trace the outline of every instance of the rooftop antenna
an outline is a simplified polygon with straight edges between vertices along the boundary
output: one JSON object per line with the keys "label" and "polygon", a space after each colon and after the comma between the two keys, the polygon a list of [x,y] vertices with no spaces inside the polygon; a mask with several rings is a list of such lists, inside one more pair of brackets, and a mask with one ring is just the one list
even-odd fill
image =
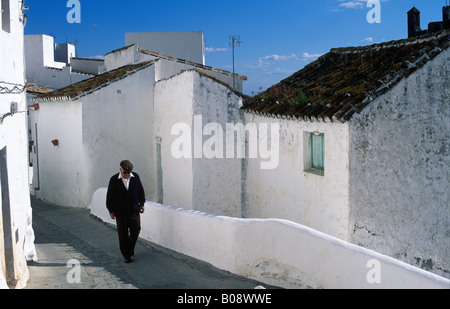
{"label": "rooftop antenna", "polygon": [[240,41],[240,35],[231,35],[230,38],[230,43],[232,47],[233,59],[233,89],[237,88],[235,86],[235,47],[239,47],[241,46],[239,45],[244,43]]}

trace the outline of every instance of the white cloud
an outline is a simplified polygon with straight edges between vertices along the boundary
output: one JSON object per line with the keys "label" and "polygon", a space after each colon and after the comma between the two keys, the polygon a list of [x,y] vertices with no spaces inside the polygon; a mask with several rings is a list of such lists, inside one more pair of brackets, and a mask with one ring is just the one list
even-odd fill
{"label": "white cloud", "polygon": [[268,75],[273,75],[278,74],[287,75],[291,75],[296,72],[295,71],[287,69],[284,69],[276,68],[270,71],[267,71],[263,74]]}
{"label": "white cloud", "polygon": [[321,56],[323,54],[311,54],[307,52],[303,52],[300,56],[293,53],[290,55],[281,55],[275,54],[259,58],[254,66],[261,69],[266,68],[275,63],[275,62],[284,61],[294,60],[299,61],[301,60],[306,62],[310,62],[315,60]]}
{"label": "white cloud", "polygon": [[305,51],[302,55],[301,59],[308,62],[313,61],[320,57],[323,54],[310,54],[306,52]]}
{"label": "white cloud", "polygon": [[294,54],[288,55],[279,55],[275,54],[259,58],[256,63],[256,67],[261,68],[267,66],[276,61],[280,61],[297,60],[299,59],[297,55],[293,53]]}
{"label": "white cloud", "polygon": [[340,7],[351,8],[363,8],[364,6],[362,2],[349,1],[349,2],[342,3],[339,5]]}
{"label": "white cloud", "polygon": [[[344,3],[339,4],[339,7],[354,9],[359,9],[367,7],[367,4],[368,0],[357,0],[353,1],[341,0],[337,0]],[[386,2],[390,0],[388,0],[380,0],[380,2]],[[337,11],[339,10],[334,10]]]}
{"label": "white cloud", "polygon": [[88,59],[95,59],[104,60],[104,56],[102,55],[98,55],[94,56],[88,57]]}
{"label": "white cloud", "polygon": [[275,54],[268,56],[260,58],[259,61],[271,61],[269,60],[278,61],[284,61],[293,59],[297,59],[297,55],[293,53],[294,54],[288,55],[279,55]]}
{"label": "white cloud", "polygon": [[364,42],[368,42],[367,43],[373,42],[374,38],[373,40],[373,37],[368,37],[360,41]]}
{"label": "white cloud", "polygon": [[229,49],[225,48],[220,48],[206,47],[205,50],[207,52],[225,52]]}
{"label": "white cloud", "polygon": [[[262,70],[264,75],[277,75],[279,74],[288,76],[296,72],[298,68],[304,65],[295,62],[302,61],[309,63],[315,60],[323,54],[312,54],[305,52],[300,55],[293,53],[289,55],[282,55],[274,54],[259,58],[255,64],[245,66],[251,69],[258,69]],[[288,64],[281,67],[277,65],[281,65],[280,62],[288,62]],[[293,61],[294,63],[289,63],[289,61]]]}

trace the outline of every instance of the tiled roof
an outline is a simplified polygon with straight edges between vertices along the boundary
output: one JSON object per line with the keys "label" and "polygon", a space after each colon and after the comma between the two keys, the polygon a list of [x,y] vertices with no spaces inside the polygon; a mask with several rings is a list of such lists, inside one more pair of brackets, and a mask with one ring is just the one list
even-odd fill
{"label": "tiled roof", "polygon": [[444,31],[431,35],[361,47],[335,48],[301,70],[248,101],[244,105],[243,109],[250,112],[254,112],[262,115],[294,118],[306,120],[326,120],[346,122],[356,113],[358,113],[372,101],[388,91],[401,80],[407,77],[450,46],[450,31]]}
{"label": "tiled roof", "polygon": [[77,99],[102,88],[113,82],[120,80],[134,73],[153,65],[155,61],[149,61],[147,62],[124,66],[119,68],[94,77],[56,90],[49,93],[41,94],[32,100],[36,101],[51,101]]}
{"label": "tiled roof", "polygon": [[30,94],[43,94],[48,93],[53,91],[53,89],[41,86],[38,85],[33,83],[27,82],[26,85],[26,92]]}

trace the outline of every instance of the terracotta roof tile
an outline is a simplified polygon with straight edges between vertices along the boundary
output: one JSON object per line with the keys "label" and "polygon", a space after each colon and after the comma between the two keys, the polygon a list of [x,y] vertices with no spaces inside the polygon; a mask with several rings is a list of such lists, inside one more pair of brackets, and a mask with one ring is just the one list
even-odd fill
{"label": "terracotta roof tile", "polygon": [[389,90],[401,80],[407,77],[450,46],[450,31],[446,30],[431,35],[361,47],[335,48],[304,68],[245,103],[243,109],[248,111],[271,116],[287,116],[307,120],[311,119],[348,121],[355,113],[359,113],[372,101]]}
{"label": "terracotta roof tile", "polygon": [[48,93],[53,91],[53,89],[41,86],[38,85],[33,83],[27,82],[26,85],[26,92],[30,94],[43,94]]}

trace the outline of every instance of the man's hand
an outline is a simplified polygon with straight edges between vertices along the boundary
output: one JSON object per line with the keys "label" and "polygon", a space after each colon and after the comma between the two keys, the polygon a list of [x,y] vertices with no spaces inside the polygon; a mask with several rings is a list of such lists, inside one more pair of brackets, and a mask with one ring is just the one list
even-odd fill
{"label": "man's hand", "polygon": [[115,220],[116,216],[115,217],[115,213],[110,213],[110,215],[111,219]]}
{"label": "man's hand", "polygon": [[146,207],[142,206],[140,208],[140,212],[142,215],[145,211],[145,208]]}

